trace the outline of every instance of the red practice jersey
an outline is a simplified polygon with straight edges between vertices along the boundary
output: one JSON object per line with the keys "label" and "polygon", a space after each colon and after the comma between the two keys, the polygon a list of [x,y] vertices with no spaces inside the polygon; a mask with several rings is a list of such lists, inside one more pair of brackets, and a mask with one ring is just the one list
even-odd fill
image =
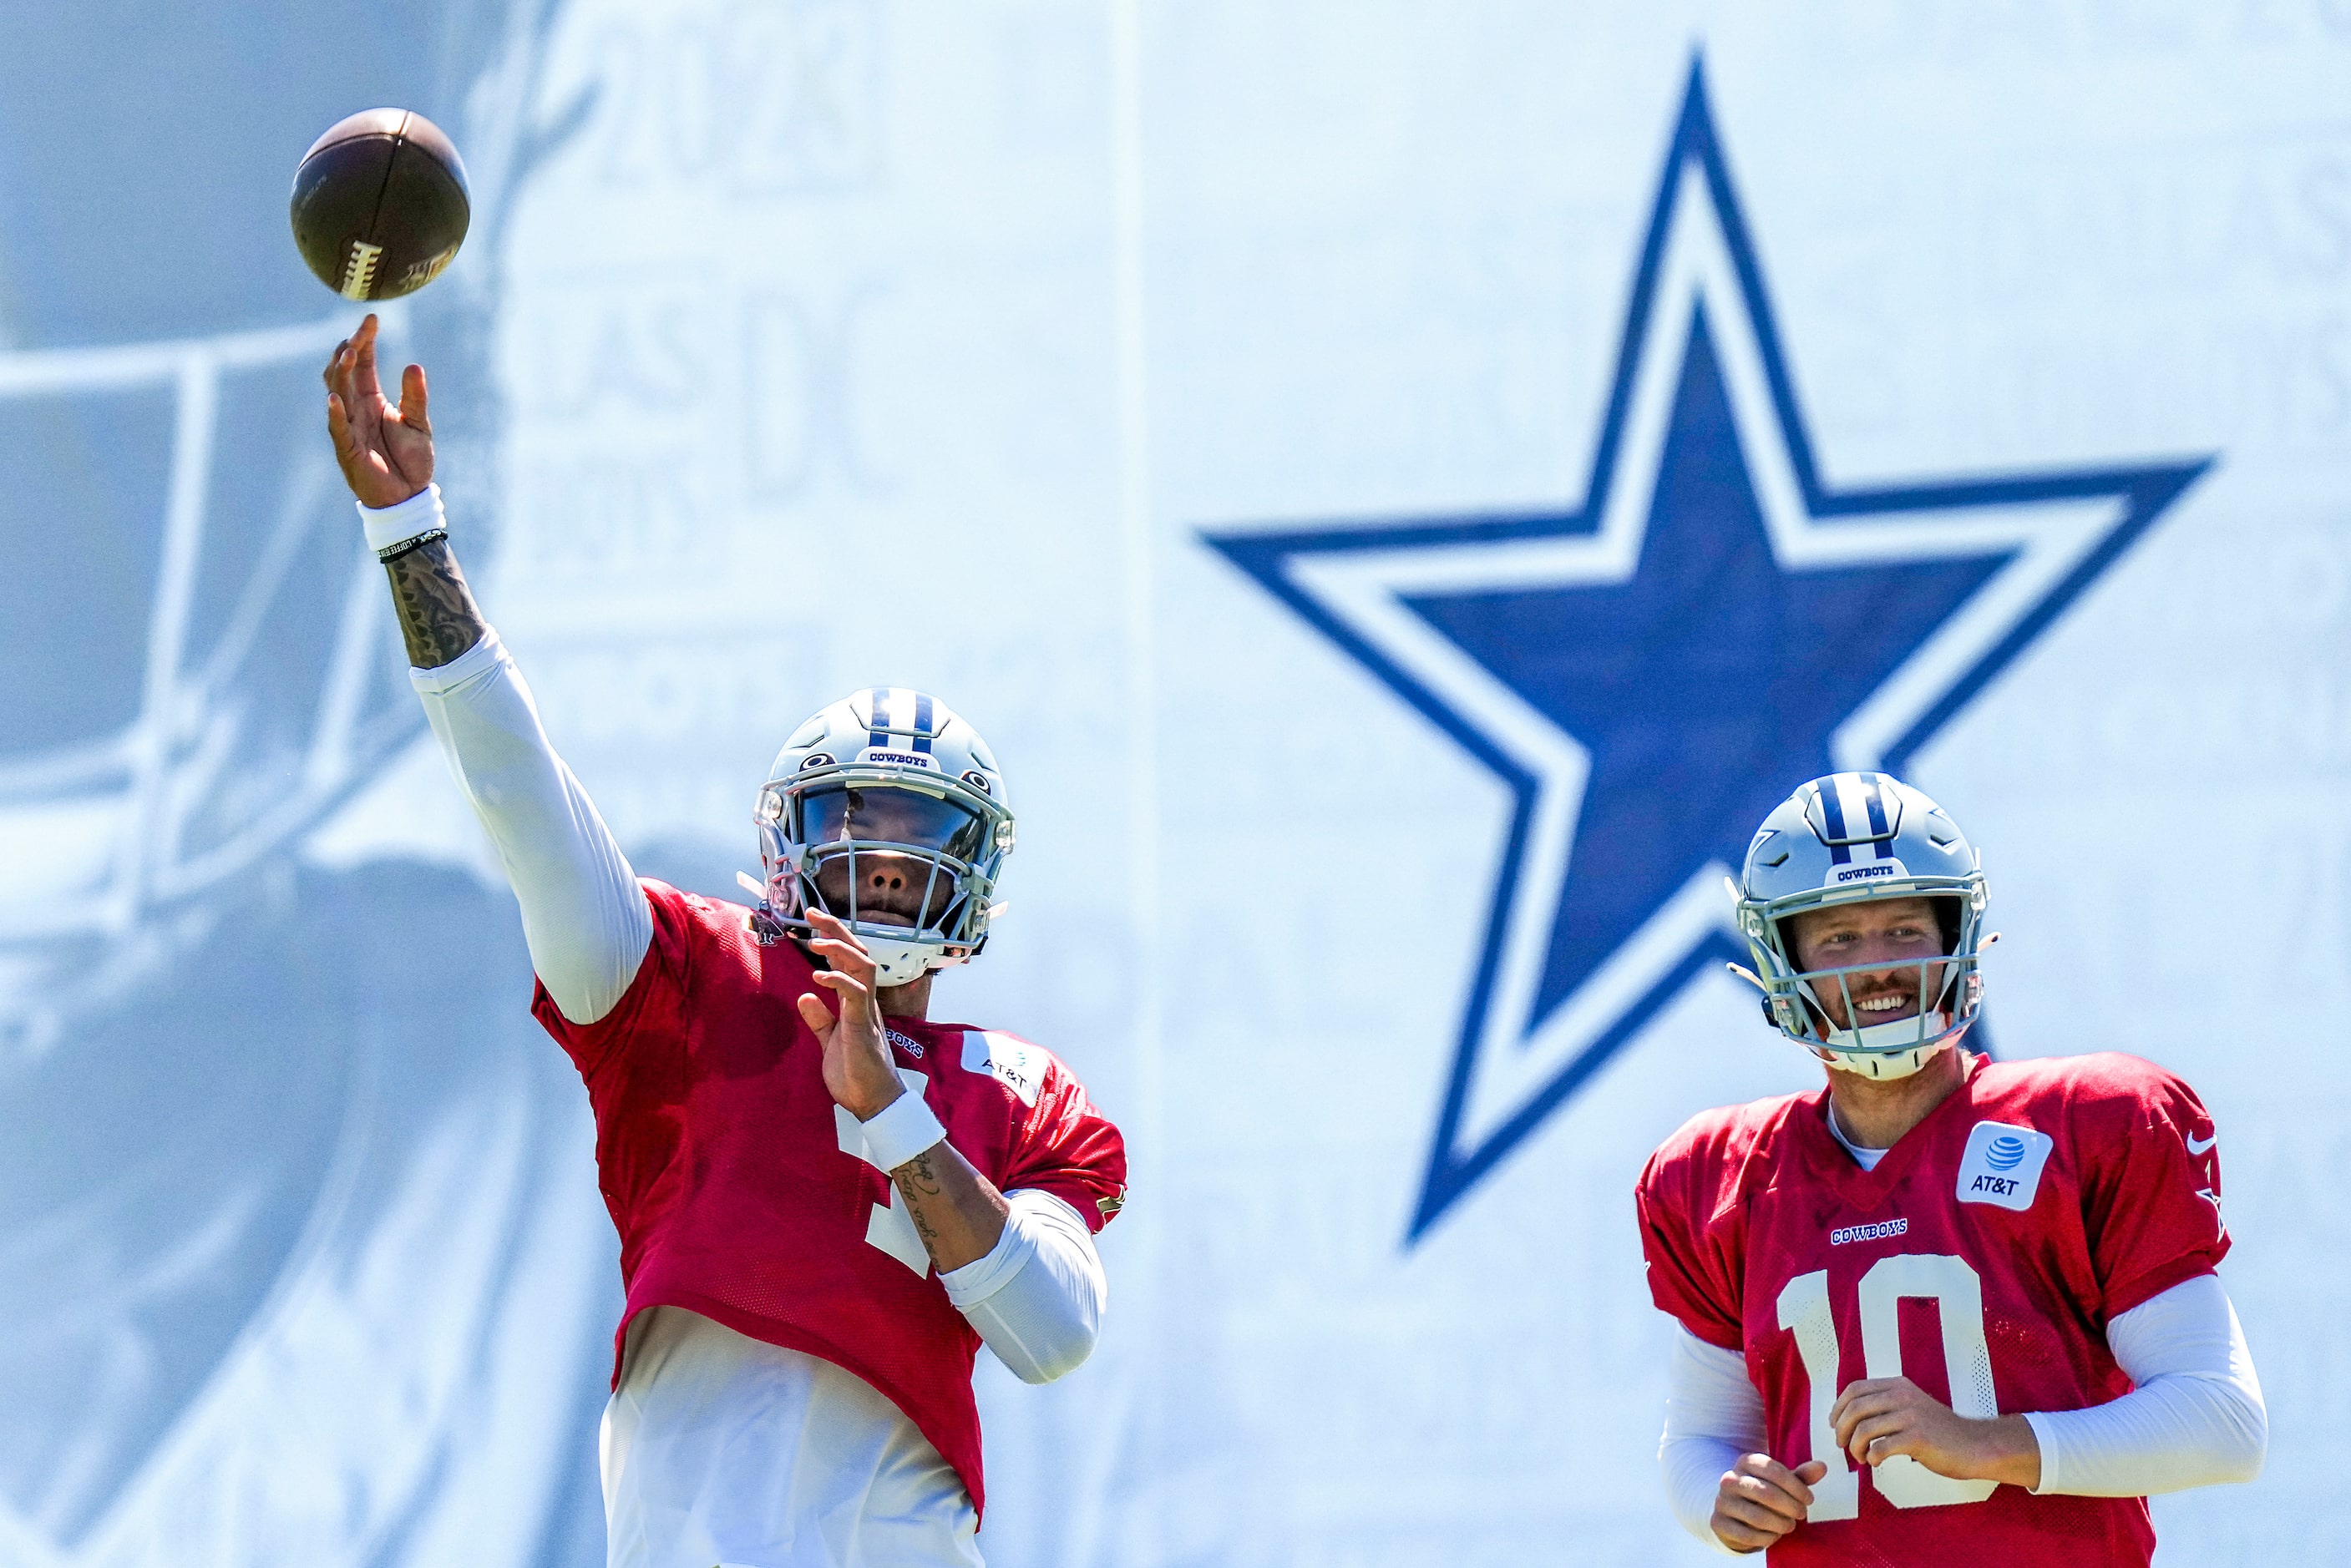
{"label": "red practice jersey", "polygon": [[1839,1391],[1861,1378],[1905,1376],[1964,1416],[2069,1410],[2107,1402],[2131,1390],[2105,1342],[2106,1323],[2177,1283],[2211,1272],[2227,1251],[2213,1125],[2195,1094],[2179,1077],[2134,1056],[2107,1054],[1994,1064],[1970,1055],[1964,1084],[1865,1172],[1826,1126],[1826,1089],[1708,1112],[1688,1122],[1649,1159],[1635,1193],[1655,1302],[1704,1342],[1741,1352],[1764,1405],[1768,1451],[1785,1465],[1826,1461],[1808,1520],[1770,1550],[1771,1564],[1942,1564],[1962,1559],[2019,1568],[2087,1568],[2148,1563],[2155,1540],[2145,1500],[2032,1495],[2016,1487],[1943,1479],[1905,1457],[1858,1468],[1837,1448],[1827,1416]]}
{"label": "red practice jersey", "polygon": [[[893,1183],[865,1158],[857,1121],[834,1103],[821,1079],[821,1048],[797,1012],[797,998],[812,992],[836,1006],[796,943],[758,941],[746,908],[645,881],[655,932],[639,971],[614,1012],[590,1026],[569,1023],[540,987],[533,1012],[572,1058],[588,1087],[596,1125],[600,1185],[620,1237],[626,1307],[615,1342],[615,1386],[628,1321],[651,1305],[684,1307],[758,1340],[819,1355],[859,1376],[893,1401],[956,1470],[977,1507],[984,1504],[979,1425],[970,1380],[980,1338],[949,1302]],[[890,1020],[889,1037],[901,1078],[917,1084],[955,1147],[1001,1190],[1037,1189],[1066,1200],[1097,1231],[1123,1202],[1126,1167],[1122,1137],[1057,1058],[1012,1036],[958,1024]]]}

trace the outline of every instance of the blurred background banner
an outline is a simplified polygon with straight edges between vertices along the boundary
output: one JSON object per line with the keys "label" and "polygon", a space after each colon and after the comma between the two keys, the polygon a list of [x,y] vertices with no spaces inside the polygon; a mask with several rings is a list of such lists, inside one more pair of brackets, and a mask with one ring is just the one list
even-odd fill
{"label": "blurred background banner", "polygon": [[457,139],[475,184],[475,230],[446,276],[389,315],[388,352],[429,365],[454,537],[565,753],[644,873],[722,895],[754,860],[750,796],[789,727],[853,687],[919,685],[971,717],[1005,763],[1022,827],[998,937],[939,1005],[1061,1053],[1131,1137],[1134,1199],[1102,1243],[1115,1303],[1094,1361],[1041,1391],[982,1361],[993,1563],[1063,1566],[1702,1562],[1667,1516],[1654,1463],[1668,1324],[1647,1302],[1629,1193],[1646,1153],[1695,1110],[1817,1081],[1730,978],[1719,876],[1773,800],[1831,765],[1887,765],[1939,798],[1983,848],[1993,888],[1986,1040],[2002,1056],[2134,1050],[2188,1075],[2219,1117],[2235,1252],[2224,1271],[2264,1376],[2273,1441],[2261,1481],[2156,1502],[2165,1563],[2322,1563],[2351,1552],[2344,1433],[2351,929],[2351,8],[2325,0],[1980,7],[1932,16],[1831,3],[1772,6],[639,0],[187,8],[132,1],[0,16],[0,1564],[597,1564],[603,1552],[593,1448],[619,1289],[580,1087],[534,1023],[514,905],[421,726],[385,601],[321,434],[317,367],[356,317],[301,270],[284,215],[293,163],[326,124],[378,103],[420,109]]}

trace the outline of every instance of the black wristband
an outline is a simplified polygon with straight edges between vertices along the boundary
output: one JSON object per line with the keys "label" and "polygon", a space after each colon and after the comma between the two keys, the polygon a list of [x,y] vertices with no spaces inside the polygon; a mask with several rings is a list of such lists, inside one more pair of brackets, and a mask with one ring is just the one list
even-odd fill
{"label": "black wristband", "polygon": [[381,563],[388,564],[424,545],[447,537],[446,529],[435,528],[390,545],[376,553]]}

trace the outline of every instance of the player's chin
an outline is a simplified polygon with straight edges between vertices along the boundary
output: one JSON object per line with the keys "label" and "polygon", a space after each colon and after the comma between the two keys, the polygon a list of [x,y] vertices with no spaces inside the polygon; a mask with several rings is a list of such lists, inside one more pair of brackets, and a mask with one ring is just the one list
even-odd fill
{"label": "player's chin", "polygon": [[852,911],[846,909],[847,900],[826,898],[820,906],[830,916],[853,927],[883,926],[912,929],[917,922],[911,912],[871,903],[861,903]]}

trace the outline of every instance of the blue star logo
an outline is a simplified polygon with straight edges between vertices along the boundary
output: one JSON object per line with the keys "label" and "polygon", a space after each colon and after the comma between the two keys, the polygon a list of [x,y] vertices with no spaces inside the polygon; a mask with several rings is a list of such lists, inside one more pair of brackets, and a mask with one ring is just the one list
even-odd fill
{"label": "blue star logo", "polygon": [[1378,521],[1212,535],[1207,542],[1353,657],[1505,782],[1514,800],[1468,1004],[1408,1239],[1416,1241],[1619,1051],[1702,969],[1740,957],[1722,884],[1761,818],[1799,782],[1839,769],[1903,769],[1913,754],[2042,633],[2209,465],[2210,460],[1836,490],[1822,480],[1705,92],[1702,67],[1694,63],[1640,254],[1583,504],[1573,511]]}

